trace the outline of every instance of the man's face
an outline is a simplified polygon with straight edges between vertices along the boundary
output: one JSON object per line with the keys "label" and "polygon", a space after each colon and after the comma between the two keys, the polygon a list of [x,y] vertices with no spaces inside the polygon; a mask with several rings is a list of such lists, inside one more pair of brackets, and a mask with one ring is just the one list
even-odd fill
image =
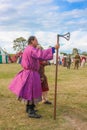
{"label": "man's face", "polygon": [[32,42],[33,46],[36,47],[37,47],[38,43],[37,39],[35,38]]}

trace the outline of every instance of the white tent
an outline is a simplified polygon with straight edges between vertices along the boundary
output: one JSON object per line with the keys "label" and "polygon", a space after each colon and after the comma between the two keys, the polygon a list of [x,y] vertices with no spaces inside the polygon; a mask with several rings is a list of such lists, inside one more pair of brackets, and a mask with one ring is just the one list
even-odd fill
{"label": "white tent", "polygon": [[0,64],[3,63],[8,63],[8,56],[4,50],[0,47]]}

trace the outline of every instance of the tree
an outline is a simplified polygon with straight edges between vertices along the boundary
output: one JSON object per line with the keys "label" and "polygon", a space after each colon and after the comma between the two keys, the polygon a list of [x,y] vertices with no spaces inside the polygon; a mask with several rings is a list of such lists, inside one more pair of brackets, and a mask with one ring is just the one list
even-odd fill
{"label": "tree", "polygon": [[21,37],[17,38],[13,41],[13,49],[18,52],[21,51],[23,51],[27,44],[27,40],[25,38]]}
{"label": "tree", "polygon": [[83,54],[81,55],[83,55],[87,56],[87,52],[85,51],[81,53]]}
{"label": "tree", "polygon": [[64,52],[60,52],[60,54],[66,55],[68,54]]}
{"label": "tree", "polygon": [[72,53],[74,55],[76,55],[78,53],[78,49],[77,48],[73,48]]}

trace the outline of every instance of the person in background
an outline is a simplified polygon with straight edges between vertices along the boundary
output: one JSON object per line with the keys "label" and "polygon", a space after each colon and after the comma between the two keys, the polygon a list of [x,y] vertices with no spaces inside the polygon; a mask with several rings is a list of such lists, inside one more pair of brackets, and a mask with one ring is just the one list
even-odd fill
{"label": "person in background", "polygon": [[55,47],[50,48],[45,50],[42,50],[37,48],[38,42],[36,37],[34,36],[30,36],[28,40],[28,45],[23,52],[21,63],[21,65],[23,69],[24,70],[22,70],[16,75],[12,81],[9,86],[9,89],[15,94],[16,94],[19,100],[26,100],[27,104],[26,102],[26,112],[27,112],[29,117],[32,118],[39,118],[42,116],[38,114],[35,110],[35,106],[38,102],[42,101],[42,93],[41,82],[40,75],[38,71],[39,71],[40,64],[39,63],[40,60],[45,60],[43,61],[51,60],[53,57],[53,53],[56,51],[54,50],[59,48],[59,47],[56,43]]}
{"label": "person in background", "polygon": [[[50,65],[50,63],[51,62],[47,61],[40,60],[40,62],[39,60],[40,66],[39,70],[41,82],[42,92],[42,103],[47,104],[53,104],[49,101],[48,100],[48,93],[49,89],[47,77],[45,74],[45,66]],[[37,48],[42,49],[43,49],[40,44],[37,46]]]}
{"label": "person in background", "polygon": [[81,61],[79,53],[78,52],[75,56],[75,57],[74,61],[75,59],[74,63],[75,61],[74,68],[74,69],[78,69],[80,64],[80,60]]}
{"label": "person in background", "polygon": [[84,67],[86,62],[86,56],[82,56],[81,59],[81,67]]}
{"label": "person in background", "polygon": [[62,59],[62,63],[63,67],[64,67],[68,66],[66,64],[66,55],[64,55]]}
{"label": "person in background", "polygon": [[42,94],[42,102],[45,104],[52,104],[48,99],[48,93],[49,89],[47,77],[45,74],[45,66],[50,64],[49,63],[48,61],[40,61],[40,67],[39,71],[41,80]]}
{"label": "person in background", "polygon": [[67,69],[70,69],[71,63],[71,58],[70,54],[66,57],[66,61]]}

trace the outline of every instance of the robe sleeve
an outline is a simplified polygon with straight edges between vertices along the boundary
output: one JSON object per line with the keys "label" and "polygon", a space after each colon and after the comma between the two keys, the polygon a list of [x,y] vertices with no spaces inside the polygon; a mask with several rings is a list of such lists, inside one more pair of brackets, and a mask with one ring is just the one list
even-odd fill
{"label": "robe sleeve", "polygon": [[53,52],[52,48],[47,49],[43,50],[37,49],[36,48],[32,50],[32,57],[36,59],[43,60],[49,60],[53,59]]}

